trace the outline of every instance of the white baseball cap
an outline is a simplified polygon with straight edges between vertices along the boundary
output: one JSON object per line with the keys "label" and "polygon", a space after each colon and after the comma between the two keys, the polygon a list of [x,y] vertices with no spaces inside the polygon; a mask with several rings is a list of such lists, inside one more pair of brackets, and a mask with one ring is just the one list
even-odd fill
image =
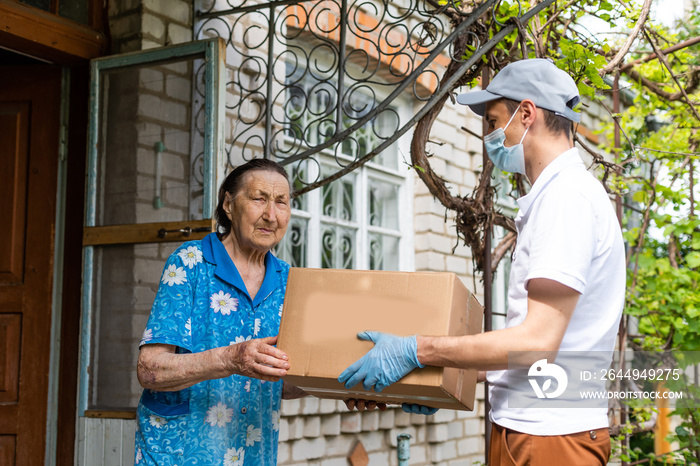
{"label": "white baseball cap", "polygon": [[486,89],[461,94],[457,96],[457,102],[463,105],[468,105],[476,114],[483,116],[485,111],[486,103],[497,99],[506,98],[519,102],[526,99],[532,100],[537,107],[549,110],[574,122],[579,122],[582,115],[572,110],[580,101],[578,89],[576,84],[569,74],[558,68],[550,59],[527,59],[508,64],[495,76]]}

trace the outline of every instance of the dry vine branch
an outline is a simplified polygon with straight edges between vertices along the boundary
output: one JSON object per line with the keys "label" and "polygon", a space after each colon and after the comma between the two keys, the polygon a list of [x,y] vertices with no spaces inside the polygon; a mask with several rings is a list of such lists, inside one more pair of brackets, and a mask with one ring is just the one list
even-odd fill
{"label": "dry vine branch", "polygon": [[505,255],[515,244],[517,237],[516,233],[510,231],[499,243],[494,249],[492,253],[491,270],[496,270],[501,260]]}
{"label": "dry vine branch", "polygon": [[[700,43],[700,36],[697,36],[675,45],[662,50],[662,53],[666,55],[683,49],[694,45]],[[626,71],[637,65],[656,59],[657,57],[656,53],[652,53],[647,56],[627,63],[620,67],[619,69],[622,73]]]}
{"label": "dry vine branch", "polygon": [[571,0],[564,5],[551,16],[544,25],[538,28],[535,34],[538,38],[542,35],[543,31],[547,29],[554,21],[558,19],[561,13],[577,2],[579,0]]}
{"label": "dry vine branch", "polygon": [[[513,220],[494,210],[493,201],[495,194],[494,188],[490,186],[490,178],[493,167],[490,160],[486,160],[477,186],[472,194],[462,197],[453,195],[447,187],[445,180],[432,170],[425,149],[432,126],[447,100],[446,95],[417,123],[411,143],[411,159],[417,173],[430,192],[448,209],[457,212],[457,234],[471,249],[476,262],[477,270],[483,270],[484,241],[483,234],[494,225],[502,226],[511,232],[515,232]],[[639,34],[644,28],[650,11],[651,0],[644,0],[640,15],[632,31],[614,57],[598,74],[605,75],[617,69],[623,69],[626,74],[639,81],[667,100],[683,98],[684,88],[678,95],[666,93],[655,83],[641,76],[633,67],[640,61],[620,66]],[[488,55],[491,69],[498,70],[513,60],[512,54],[518,46],[527,54],[524,42],[529,39],[535,46],[536,56],[543,54],[541,42],[547,31],[560,22],[562,11],[576,2],[569,0],[564,8],[557,9],[543,26],[528,30],[516,22],[520,38],[511,44],[512,49],[503,51],[495,50]],[[605,186],[611,172],[621,172],[621,166],[608,161],[575,133],[574,139],[582,148],[591,154],[595,163],[604,168],[603,183]],[[463,13],[455,10],[447,11],[435,0],[427,1],[450,18],[454,26],[460,23]],[[694,69],[687,79],[688,91],[695,89],[700,83],[700,70]],[[468,38],[465,33],[455,41],[454,49],[456,57],[467,48]],[[459,63],[454,58],[441,78],[442,85],[457,71]],[[470,30],[481,38],[487,37],[485,24],[481,20]],[[482,66],[482,62],[461,79],[457,86],[473,80]],[[644,62],[656,58],[662,59],[662,53],[658,49],[653,57],[645,57]],[[498,246],[494,252],[497,256],[496,265],[504,253]],[[634,151],[635,147],[624,129],[620,128]],[[689,46],[698,42],[690,39],[683,44]],[[619,127],[619,120],[613,116],[614,123]],[[681,43],[671,49],[679,51]],[[522,179],[516,181],[522,190]],[[569,28],[570,19],[564,27]]]}
{"label": "dry vine branch", "polygon": [[633,277],[630,289],[628,294],[633,294],[636,287],[638,271],[639,258],[641,253],[645,235],[650,221],[651,209],[656,197],[656,187],[658,171],[655,173],[654,168],[654,164],[653,162],[650,171],[650,180],[649,184],[651,188],[652,198],[648,205],[647,209],[645,211],[642,224],[635,247],[635,253],[629,255],[627,261],[627,267],[628,269],[633,254],[635,258],[635,262],[633,270]]}
{"label": "dry vine branch", "polygon": [[[630,67],[622,72],[656,94],[660,97],[668,101],[684,100],[684,95],[682,91],[674,93],[670,93],[662,89],[659,84],[645,77],[641,73]],[[684,90],[686,92],[692,92],[697,88],[700,83],[700,69],[696,69],[690,72],[687,85]]]}
{"label": "dry vine branch", "polygon": [[576,132],[574,135],[574,141],[578,143],[581,147],[593,157],[593,163],[604,167],[604,171],[602,183],[608,193],[607,180],[610,172],[618,173],[622,171],[622,167],[615,163],[606,161],[603,155],[593,150]]}
{"label": "dry vine branch", "polygon": [[642,29],[649,15],[652,0],[645,0],[640,12],[640,15],[634,27],[623,45],[613,59],[603,68],[599,71],[599,75],[603,76],[608,74],[615,70],[623,59],[627,55],[632,44]]}
{"label": "dry vine branch", "polygon": [[[493,166],[489,159],[483,168],[477,188],[472,194],[462,197],[453,195],[448,188],[444,179],[437,175],[431,168],[425,148],[428,141],[432,126],[448,98],[448,93],[420,119],[415,128],[411,144],[411,160],[419,176],[430,192],[434,196],[447,208],[456,212],[456,217],[458,237],[470,247],[478,270],[484,270],[484,233],[494,224],[500,225],[514,232],[513,221],[499,213],[494,212],[492,207],[495,190],[488,184]],[[459,86],[476,78],[483,67],[483,61],[477,66],[472,68],[455,86]],[[472,37],[466,34],[457,38],[453,50],[461,52],[465,51]],[[441,79],[441,86],[459,69],[460,63],[453,59]],[[480,24],[480,40],[487,36],[487,29]]]}
{"label": "dry vine branch", "polygon": [[666,68],[670,74],[674,82],[675,82],[683,96],[683,100],[687,103],[697,120],[700,121],[700,116],[688,96],[683,86],[679,82],[666,58],[666,57],[649,35],[646,30],[644,32],[645,36],[650,44],[654,50],[657,56],[662,63]]}

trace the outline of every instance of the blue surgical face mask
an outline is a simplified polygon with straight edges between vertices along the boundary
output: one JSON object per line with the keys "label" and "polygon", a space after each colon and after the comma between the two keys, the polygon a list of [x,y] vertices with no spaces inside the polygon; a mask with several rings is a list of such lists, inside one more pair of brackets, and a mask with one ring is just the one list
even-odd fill
{"label": "blue surgical face mask", "polygon": [[496,167],[503,171],[514,173],[526,174],[524,156],[524,152],[522,143],[529,128],[526,129],[519,144],[508,147],[504,147],[505,137],[505,131],[519,110],[520,106],[518,107],[504,128],[498,128],[487,135],[483,139],[486,151],[488,155]]}

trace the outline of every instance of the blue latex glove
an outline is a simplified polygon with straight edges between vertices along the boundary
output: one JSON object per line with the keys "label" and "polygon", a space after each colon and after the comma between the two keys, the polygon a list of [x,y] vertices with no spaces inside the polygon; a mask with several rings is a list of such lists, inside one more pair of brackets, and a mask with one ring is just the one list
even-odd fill
{"label": "blue latex glove", "polygon": [[430,415],[434,414],[440,409],[417,404],[402,403],[402,410],[407,413],[417,414]]}
{"label": "blue latex glove", "polygon": [[418,361],[416,336],[403,337],[372,331],[365,331],[357,334],[358,339],[372,342],[376,345],[365,355],[346,369],[338,378],[339,382],[344,383],[347,390],[351,388],[361,381],[365,390],[371,390],[373,386],[378,393],[388,386],[402,378],[414,369],[425,367]]}

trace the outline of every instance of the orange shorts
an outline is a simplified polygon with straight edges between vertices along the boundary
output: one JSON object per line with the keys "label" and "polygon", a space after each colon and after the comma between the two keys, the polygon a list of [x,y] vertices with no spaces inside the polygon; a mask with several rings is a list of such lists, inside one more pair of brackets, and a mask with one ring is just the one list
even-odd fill
{"label": "orange shorts", "polygon": [[538,436],[518,432],[493,424],[491,434],[488,466],[546,466],[555,465],[578,466],[606,466],[611,453],[611,446],[609,434],[606,428],[558,436]]}

